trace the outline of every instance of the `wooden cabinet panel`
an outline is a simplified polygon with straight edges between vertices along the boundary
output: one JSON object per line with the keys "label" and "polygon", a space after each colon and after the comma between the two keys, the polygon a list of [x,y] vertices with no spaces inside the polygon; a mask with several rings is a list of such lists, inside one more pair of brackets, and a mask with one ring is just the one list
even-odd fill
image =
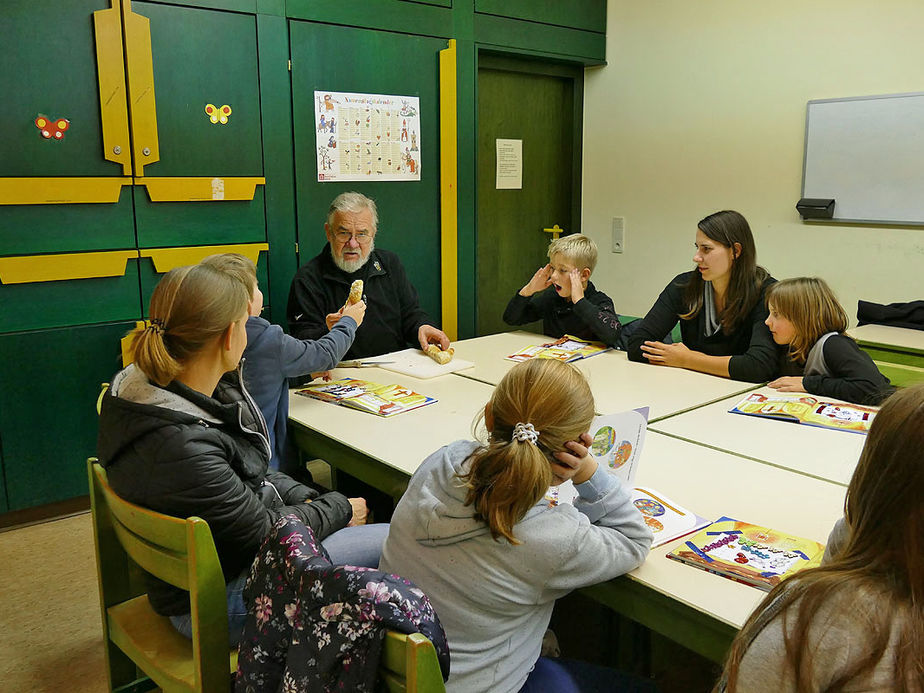
{"label": "wooden cabinet panel", "polygon": [[96,402],[102,381],[107,383],[120,366],[119,339],[134,326],[132,322],[0,335],[0,379],[5,385],[0,391],[0,431],[9,510],[16,510],[88,494],[85,459],[95,453],[97,430]]}

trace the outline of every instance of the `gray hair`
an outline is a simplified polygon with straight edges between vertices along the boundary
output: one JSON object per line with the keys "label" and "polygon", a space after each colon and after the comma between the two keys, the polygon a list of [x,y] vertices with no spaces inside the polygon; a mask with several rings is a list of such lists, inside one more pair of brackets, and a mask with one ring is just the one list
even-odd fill
{"label": "gray hair", "polygon": [[378,217],[376,204],[373,200],[360,193],[353,191],[342,193],[335,198],[330,206],[327,219],[327,225],[332,227],[332,222],[334,214],[338,212],[360,213],[365,210],[370,210],[372,217],[373,230],[377,230]]}

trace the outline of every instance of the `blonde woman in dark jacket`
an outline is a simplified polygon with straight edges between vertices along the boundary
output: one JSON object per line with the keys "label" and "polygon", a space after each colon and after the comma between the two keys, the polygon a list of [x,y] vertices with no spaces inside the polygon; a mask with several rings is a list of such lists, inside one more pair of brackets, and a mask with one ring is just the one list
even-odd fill
{"label": "blonde woman in dark jacket", "polygon": [[[337,563],[376,566],[383,538],[365,536],[365,524],[365,501],[330,492],[322,495],[281,473],[268,471],[270,452],[265,421],[243,385],[239,364],[246,340],[249,294],[237,279],[213,268],[200,265],[173,269],[157,286],[150,302],[150,325],[134,332],[134,362],[116,375],[102,403],[97,453],[115,491],[129,501],[175,517],[200,516],[209,523],[226,579],[232,644],[237,644],[246,611],[241,592],[249,568],[265,535],[280,516],[293,513],[314,530]],[[148,576],[151,605],[159,613],[170,618],[177,630],[190,636],[188,594]]]}

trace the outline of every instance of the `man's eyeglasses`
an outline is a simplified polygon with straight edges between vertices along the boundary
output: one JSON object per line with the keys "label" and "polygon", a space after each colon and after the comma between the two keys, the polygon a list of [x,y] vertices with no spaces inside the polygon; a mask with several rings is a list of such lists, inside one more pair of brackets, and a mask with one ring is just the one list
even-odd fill
{"label": "man's eyeglasses", "polygon": [[363,245],[369,242],[373,235],[365,231],[353,232],[343,230],[334,232],[335,238],[341,243],[348,243],[353,237],[359,244]]}

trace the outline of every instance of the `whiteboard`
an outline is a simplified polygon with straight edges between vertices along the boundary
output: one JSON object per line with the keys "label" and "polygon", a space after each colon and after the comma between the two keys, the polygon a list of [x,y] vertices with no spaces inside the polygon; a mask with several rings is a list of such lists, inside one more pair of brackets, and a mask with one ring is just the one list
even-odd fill
{"label": "whiteboard", "polygon": [[834,221],[849,221],[924,225],[924,93],[915,93],[809,101],[807,106],[802,198],[835,198]]}

